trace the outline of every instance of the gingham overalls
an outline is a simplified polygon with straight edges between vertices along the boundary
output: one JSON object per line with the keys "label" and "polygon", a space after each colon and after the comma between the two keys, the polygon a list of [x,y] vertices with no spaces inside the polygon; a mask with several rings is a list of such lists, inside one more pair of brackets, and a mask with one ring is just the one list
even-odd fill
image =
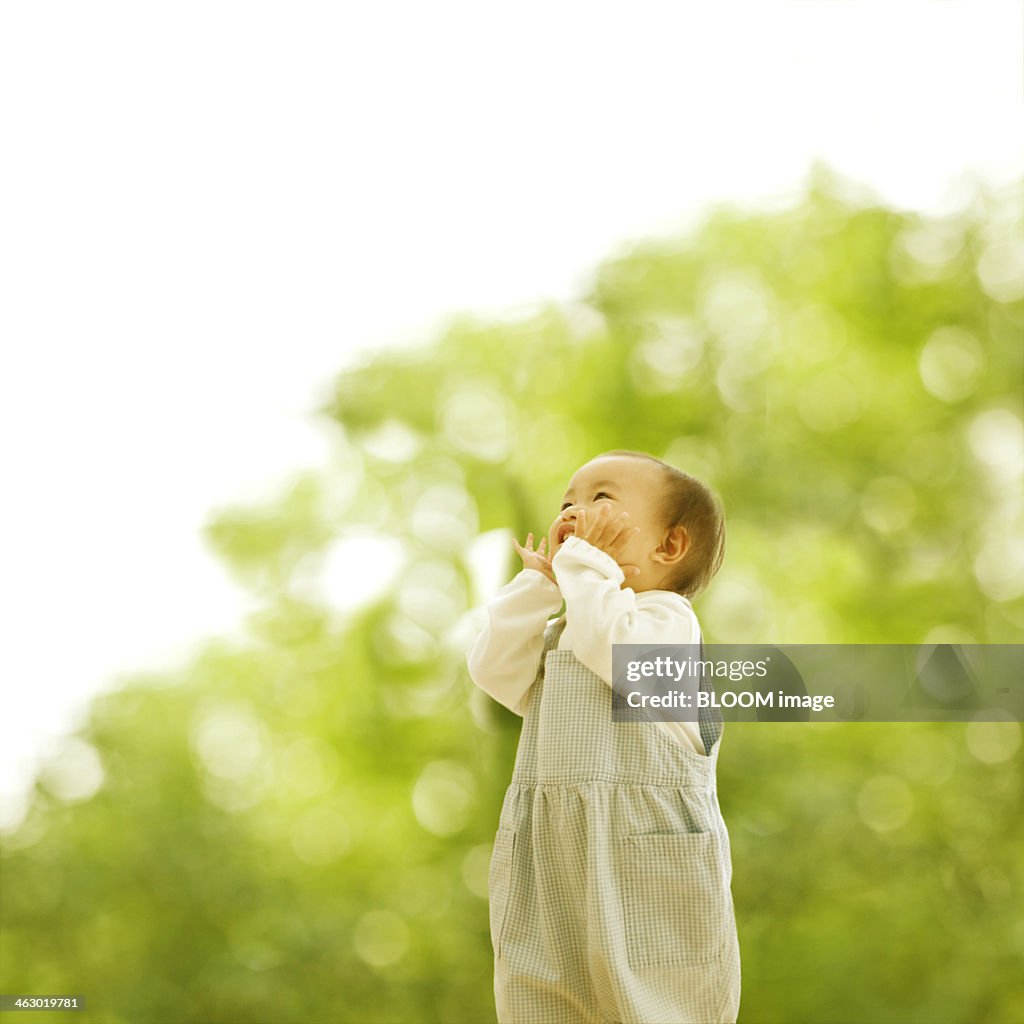
{"label": "gingham overalls", "polygon": [[717,800],[716,767],[723,725],[720,711],[702,711],[699,725],[707,757],[677,744],[651,722],[612,722],[610,686],[557,643],[565,624],[564,618],[548,625],[539,670],[525,714],[512,779],[504,799],[489,871],[490,927],[495,959],[494,988],[499,1024],[607,1024],[735,1022],[740,1001],[740,957],[732,896],[730,842]]}

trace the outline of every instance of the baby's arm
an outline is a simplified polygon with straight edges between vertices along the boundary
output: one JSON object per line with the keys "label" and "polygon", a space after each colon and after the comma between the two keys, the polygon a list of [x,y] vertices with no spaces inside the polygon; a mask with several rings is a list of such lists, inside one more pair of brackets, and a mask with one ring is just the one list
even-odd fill
{"label": "baby's arm", "polygon": [[520,716],[525,714],[529,691],[536,677],[544,642],[543,635],[549,616],[558,611],[562,603],[562,596],[557,584],[540,569],[525,568],[487,603],[487,623],[469,651],[467,665],[473,682],[497,701]]}
{"label": "baby's arm", "polygon": [[611,685],[612,681],[612,644],[697,644],[700,639],[699,626],[689,601],[680,594],[659,590],[636,593],[631,588],[619,589],[626,578],[622,569],[613,557],[581,538],[570,535],[553,559],[553,568],[566,603],[567,624],[576,658]]}

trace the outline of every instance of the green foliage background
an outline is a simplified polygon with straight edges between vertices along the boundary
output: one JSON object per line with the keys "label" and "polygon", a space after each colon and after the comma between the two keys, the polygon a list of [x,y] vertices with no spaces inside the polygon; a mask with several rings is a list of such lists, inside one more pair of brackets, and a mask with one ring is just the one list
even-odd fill
{"label": "green foliage background", "polygon": [[[494,1020],[486,897],[487,860],[521,722],[472,686],[463,662],[484,599],[516,570],[509,536],[547,525],[569,475],[595,452],[616,446],[650,451],[707,480],[725,500],[729,527],[725,567],[696,605],[708,642],[1021,643],[1024,626],[1020,458],[1023,185],[997,195],[980,187],[963,212],[939,219],[887,208],[819,165],[798,204],[769,212],[716,207],[691,236],[644,241],[603,261],[582,299],[505,321],[461,315],[417,349],[383,353],[339,376],[321,410],[337,443],[330,468],[300,477],[269,506],[227,508],[210,517],[208,541],[259,600],[242,642],[210,642],[183,673],[133,677],[95,700],[86,727],[38,777],[28,818],[3,840],[2,992],[84,993],[83,1022],[480,1022]],[[1007,1022],[1024,1020],[1024,761],[1019,724],[729,724],[723,743],[718,788],[732,843],[744,982],[741,1022]],[[402,567],[381,594],[353,613],[336,609],[323,582],[368,531],[392,541]],[[499,550],[504,572],[488,580],[469,553]],[[98,758],[104,782],[83,798],[80,780]]]}

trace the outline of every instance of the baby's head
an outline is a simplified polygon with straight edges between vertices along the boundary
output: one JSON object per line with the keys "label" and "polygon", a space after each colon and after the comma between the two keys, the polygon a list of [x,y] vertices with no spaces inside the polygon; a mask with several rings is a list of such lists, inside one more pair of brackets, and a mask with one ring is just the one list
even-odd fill
{"label": "baby's head", "polygon": [[603,503],[609,503],[613,517],[628,511],[630,525],[639,528],[616,558],[620,564],[638,565],[641,573],[629,577],[623,584],[638,592],[655,589],[671,590],[691,599],[705,588],[723,563],[725,537],[724,514],[720,502],[708,487],[693,477],[646,453],[628,450],[612,450],[598,455],[575,472],[563,499],[560,519],[551,527],[549,552],[552,557],[568,535],[574,532],[576,515],[582,506],[591,522]]}

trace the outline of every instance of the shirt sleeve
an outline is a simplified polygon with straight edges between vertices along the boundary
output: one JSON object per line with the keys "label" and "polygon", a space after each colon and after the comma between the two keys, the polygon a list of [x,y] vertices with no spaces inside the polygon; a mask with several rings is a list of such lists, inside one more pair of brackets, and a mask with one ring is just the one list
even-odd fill
{"label": "shirt sleeve", "polygon": [[544,642],[543,635],[549,617],[562,607],[562,595],[558,586],[537,569],[524,569],[490,599],[486,607],[487,621],[468,653],[467,664],[470,676],[475,684],[497,701],[518,715],[523,716],[529,699],[529,691],[536,678]]}
{"label": "shirt sleeve", "polygon": [[695,644],[700,642],[700,631],[696,616],[688,599],[675,592],[661,590],[645,591],[638,594],[630,588],[619,588],[626,577],[615,559],[586,541],[570,535],[551,561],[553,569],[566,602],[566,629],[561,646],[571,645],[577,659],[611,686],[612,682],[612,652],[614,644]]}

